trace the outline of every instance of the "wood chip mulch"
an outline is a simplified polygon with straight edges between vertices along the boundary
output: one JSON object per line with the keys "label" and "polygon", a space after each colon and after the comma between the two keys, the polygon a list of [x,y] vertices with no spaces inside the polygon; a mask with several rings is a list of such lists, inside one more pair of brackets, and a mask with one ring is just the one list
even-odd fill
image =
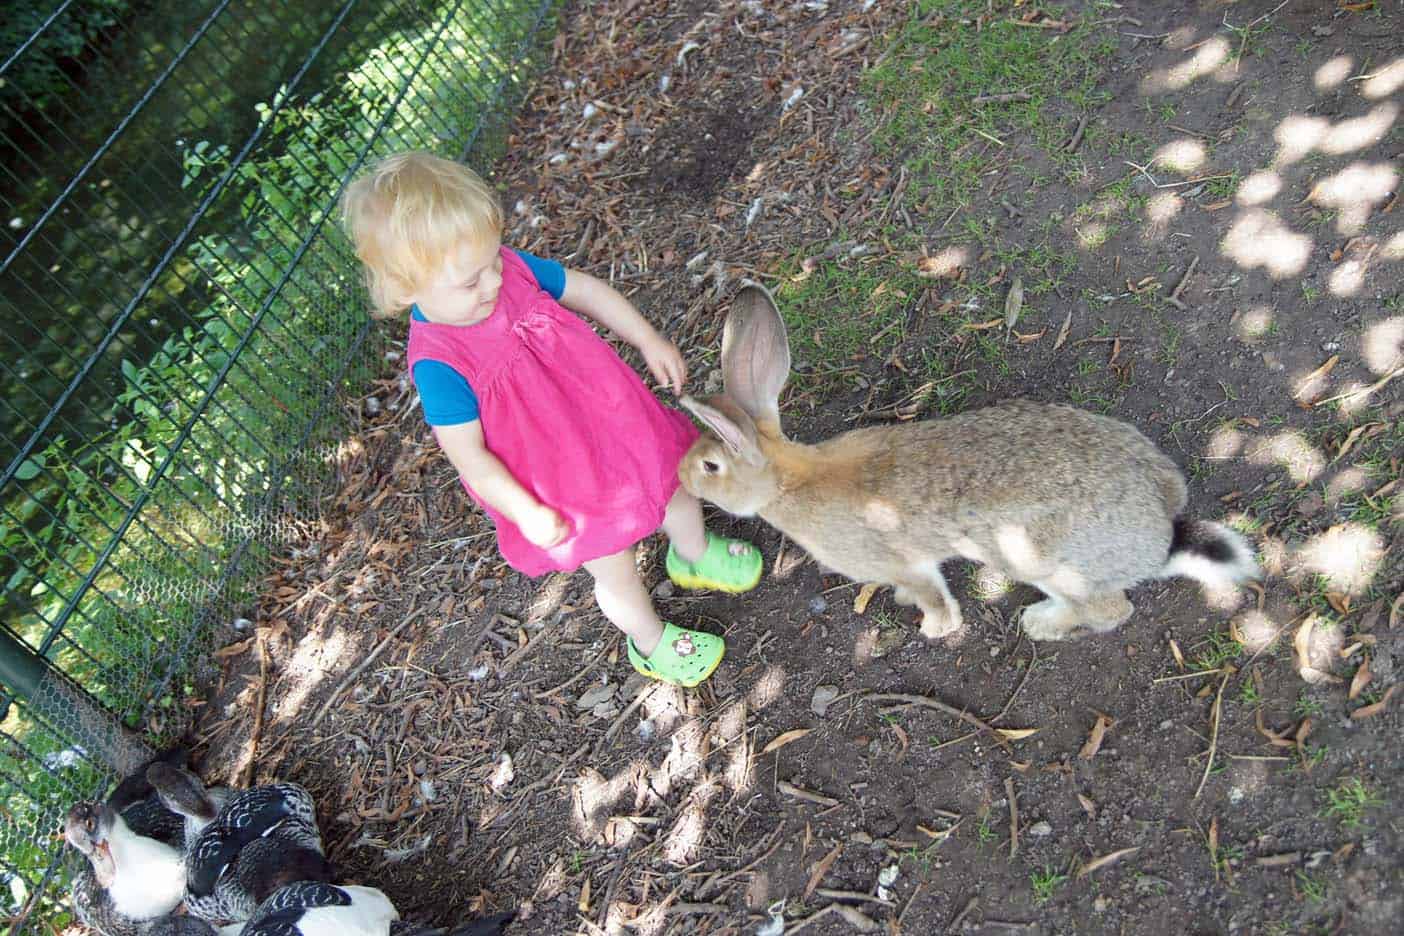
{"label": "wood chip mulch", "polygon": [[[688,932],[736,932],[746,922],[746,870],[772,851],[785,829],[756,826],[747,790],[753,752],[747,728],[747,674],[688,693],[630,680],[619,637],[597,614],[585,575],[526,581],[502,564],[487,520],[472,508],[424,427],[406,378],[391,363],[367,396],[350,404],[354,429],[329,456],[335,478],[306,521],[295,523],[261,590],[250,627],[228,632],[199,731],[208,779],[232,782],[289,778],[307,785],[318,801],[329,853],[349,878],[385,888],[408,918],[441,923],[487,908],[522,906],[530,932],[661,931],[668,919],[690,919]],[[805,246],[827,243],[826,257],[862,252],[863,244],[829,240],[833,231],[868,226],[906,180],[873,157],[856,82],[904,11],[900,4],[759,2],[683,3],[604,0],[568,6],[545,73],[514,128],[496,177],[507,184],[508,243],[611,280],[680,345],[700,388],[734,281],[771,276],[781,262],[802,263]]]}

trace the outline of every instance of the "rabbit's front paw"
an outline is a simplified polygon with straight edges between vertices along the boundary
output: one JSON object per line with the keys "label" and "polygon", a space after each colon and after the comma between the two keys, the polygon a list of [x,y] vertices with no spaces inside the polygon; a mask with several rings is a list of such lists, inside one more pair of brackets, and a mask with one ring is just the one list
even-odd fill
{"label": "rabbit's front paw", "polygon": [[946,609],[924,610],[920,631],[922,636],[930,641],[945,638],[959,633],[963,627],[963,621],[958,609],[953,613]]}

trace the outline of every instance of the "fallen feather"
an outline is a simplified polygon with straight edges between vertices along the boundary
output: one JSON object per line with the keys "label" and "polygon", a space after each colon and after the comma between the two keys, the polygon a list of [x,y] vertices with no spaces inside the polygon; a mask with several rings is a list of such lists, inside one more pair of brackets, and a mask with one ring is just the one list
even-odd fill
{"label": "fallen feather", "polygon": [[825,717],[828,708],[840,694],[839,687],[828,685],[822,685],[815,688],[811,701],[811,710],[821,718]]}

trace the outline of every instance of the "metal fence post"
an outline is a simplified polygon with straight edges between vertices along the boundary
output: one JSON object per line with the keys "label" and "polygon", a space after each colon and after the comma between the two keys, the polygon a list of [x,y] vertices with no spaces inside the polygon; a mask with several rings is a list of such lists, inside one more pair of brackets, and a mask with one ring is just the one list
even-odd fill
{"label": "metal fence post", "polygon": [[0,682],[18,697],[23,698],[34,712],[50,723],[74,727],[70,740],[83,749],[88,755],[121,775],[127,775],[153,756],[152,750],[87,693],[67,679],[4,628],[0,628]]}

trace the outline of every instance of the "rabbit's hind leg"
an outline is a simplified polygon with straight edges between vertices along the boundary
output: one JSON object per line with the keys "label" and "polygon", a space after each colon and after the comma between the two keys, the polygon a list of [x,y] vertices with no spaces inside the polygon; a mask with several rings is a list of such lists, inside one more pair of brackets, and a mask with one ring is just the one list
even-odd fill
{"label": "rabbit's hind leg", "polygon": [[1134,608],[1123,592],[1113,591],[1094,594],[1074,601],[1044,588],[1049,597],[1023,609],[1022,626],[1026,635],[1035,640],[1057,640],[1070,638],[1080,627],[1097,632],[1106,632],[1114,629],[1129,618]]}
{"label": "rabbit's hind leg", "polygon": [[895,588],[894,598],[901,604],[914,604],[922,610],[921,635],[930,641],[961,634],[964,627],[962,613],[959,604],[951,593],[940,570],[939,563],[929,568],[920,569],[920,575],[913,575],[894,582]]}
{"label": "rabbit's hind leg", "polygon": [[1027,636],[1031,639],[1039,641],[1067,639],[1079,625],[1076,607],[1059,597],[1050,596],[1044,600],[1023,608],[1021,626]]}
{"label": "rabbit's hind leg", "polygon": [[1126,621],[1134,611],[1134,607],[1123,591],[1117,590],[1094,595],[1079,604],[1078,611],[1081,625],[1093,631],[1101,633],[1113,630]]}

